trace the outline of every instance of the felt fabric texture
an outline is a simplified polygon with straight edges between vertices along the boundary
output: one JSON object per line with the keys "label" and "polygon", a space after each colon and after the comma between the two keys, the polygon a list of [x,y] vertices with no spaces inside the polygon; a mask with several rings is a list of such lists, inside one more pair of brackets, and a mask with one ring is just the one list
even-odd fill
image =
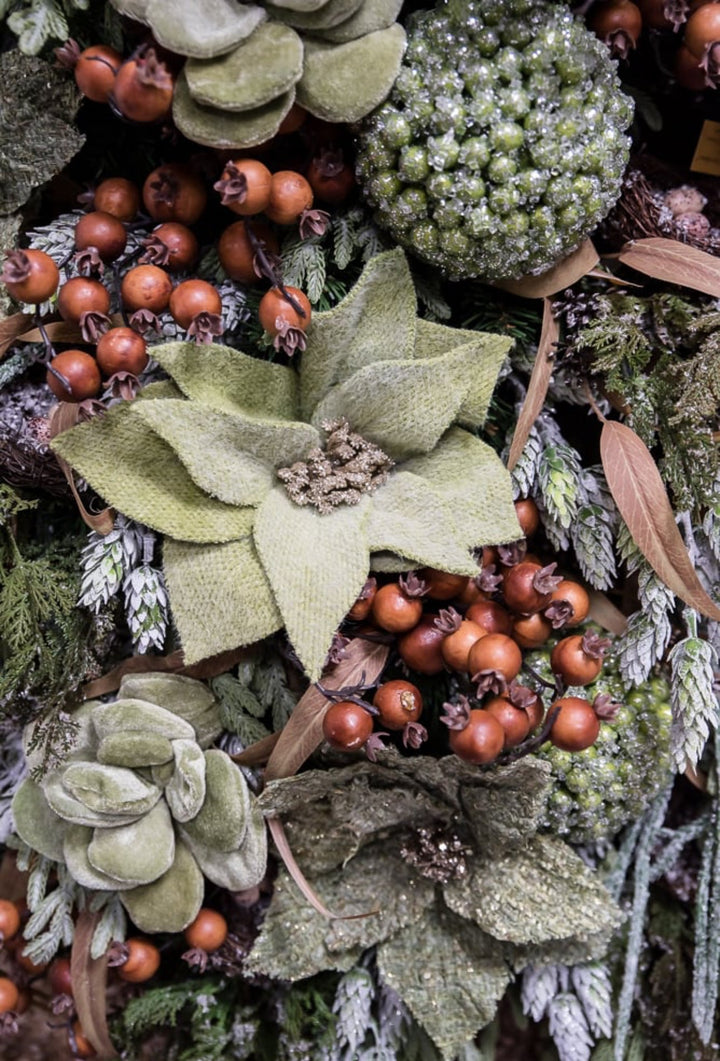
{"label": "felt fabric texture", "polygon": [[299,36],[292,28],[277,21],[269,20],[262,23],[232,52],[211,61],[188,59],[184,68],[190,93],[195,101],[203,105],[230,111],[246,111],[264,105],[292,88],[300,78],[303,68],[303,45]]}
{"label": "felt fabric texture", "polygon": [[406,42],[405,31],[398,22],[388,27],[340,45],[325,41],[307,39],[305,45],[305,62],[303,75],[297,86],[297,101],[314,115],[330,122],[355,122],[374,110],[388,95],[399,72]]}
{"label": "felt fabric texture", "polygon": [[110,0],[111,4],[119,13],[139,22],[146,25],[148,24],[147,10],[149,5],[150,0]]}
{"label": "felt fabric texture", "polygon": [[370,33],[387,28],[395,22],[400,12],[402,5],[402,0],[365,0],[361,7],[351,17],[334,27],[320,30],[315,30],[315,34],[322,39],[334,43],[343,43],[360,38]]}
{"label": "felt fabric texture", "polygon": [[[13,810],[17,833],[33,848],[66,865],[73,878],[88,889],[120,892],[134,921],[146,931],[177,931],[194,918],[204,893],[201,866],[181,839],[186,828],[215,875],[242,882],[236,887],[250,887],[260,881],[265,871],[266,843],[263,823],[242,773],[225,752],[215,749],[204,751],[199,741],[211,741],[221,730],[218,705],[208,688],[196,680],[174,674],[126,675],[120,687],[121,698],[113,703],[90,702],[84,707],[83,725],[95,731],[94,741],[83,737],[81,758],[77,749],[39,784],[27,778],[14,797]],[[124,765],[102,762],[100,758],[124,759]]]}
{"label": "felt fabric texture", "polygon": [[256,146],[265,142],[274,136],[294,103],[296,94],[294,86],[260,106],[239,112],[211,107],[198,103],[192,96],[187,78],[182,70],[174,88],[172,112],[175,123],[180,131],[191,140],[204,145],[225,149],[230,149]]}
{"label": "felt fabric texture", "polygon": [[262,814],[256,801],[253,801],[246,834],[241,848],[233,852],[221,852],[200,842],[196,837],[189,835],[185,829],[180,827],[180,834],[192,852],[207,879],[218,886],[234,891],[241,891],[253,886],[262,878],[267,858],[267,832]]}
{"label": "felt fabric texture", "polygon": [[[471,575],[476,570],[472,549],[520,538],[508,473],[492,449],[470,432],[483,424],[493,386],[510,344],[508,338],[420,322],[411,274],[403,252],[391,251],[372,258],[348,296],[333,310],[314,315],[299,370],[272,365],[213,343],[199,357],[194,343],[156,345],[152,353],[186,398],[128,402],[121,414],[111,408],[98,431],[93,422],[58,436],[53,445],[108,502],[122,511],[131,495],[136,518],[165,534],[163,563],[173,614],[188,663],[263,638],[284,625],[311,680],[319,678],[335,629],[361,589],[373,557],[383,556],[386,564],[428,565]],[[303,458],[323,441],[322,420],[345,416],[353,429],[397,461],[386,483],[361,498],[361,504],[341,504],[328,513],[292,502],[274,470]],[[157,451],[159,472],[141,478],[136,465],[118,467],[112,456],[135,430],[146,468]],[[183,509],[179,497],[169,498],[168,481],[176,491],[189,481],[194,500]],[[233,516],[222,526],[222,511]]]}
{"label": "felt fabric texture", "polygon": [[202,4],[194,0],[149,0],[143,17],[151,27],[157,41],[173,52],[197,58],[206,58],[223,54],[232,49],[242,40],[249,36],[266,15],[262,7],[252,4],[243,4],[235,0],[202,0]]}
{"label": "felt fabric texture", "polygon": [[321,8],[311,12],[291,10],[271,3],[267,3],[267,9],[271,17],[276,18],[290,26],[312,33],[318,30],[332,28],[350,18],[362,7],[364,0],[328,0]]}

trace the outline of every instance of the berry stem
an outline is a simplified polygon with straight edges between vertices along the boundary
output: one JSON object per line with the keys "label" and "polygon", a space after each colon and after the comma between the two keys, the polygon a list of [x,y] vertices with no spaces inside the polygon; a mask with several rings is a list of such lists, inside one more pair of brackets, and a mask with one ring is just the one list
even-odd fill
{"label": "berry stem", "polygon": [[261,242],[257,237],[248,219],[243,219],[248,238],[263,275],[279,290],[282,296],[303,319],[307,316],[306,312],[296,299],[287,291],[278,272],[268,257]]}
{"label": "berry stem", "polygon": [[556,706],[549,711],[542,728],[539,734],[527,740],[507,754],[499,757],[496,761],[504,765],[515,761],[534,751],[544,743],[548,739],[550,731],[560,711],[560,706]]}

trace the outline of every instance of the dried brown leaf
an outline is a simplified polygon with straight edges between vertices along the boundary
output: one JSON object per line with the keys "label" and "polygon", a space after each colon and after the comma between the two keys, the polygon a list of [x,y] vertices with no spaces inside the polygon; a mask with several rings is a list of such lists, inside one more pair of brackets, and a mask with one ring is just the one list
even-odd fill
{"label": "dried brown leaf", "polygon": [[[316,685],[312,685],[300,699],[269,758],[265,775],[266,781],[292,776],[319,745],[322,741],[322,720],[331,703],[318,689]],[[345,648],[346,658],[333,667],[329,673],[323,676],[323,685],[329,689],[338,689],[363,683],[371,685],[383,670],[389,651],[388,645],[355,638]]]}
{"label": "dried brown leaf", "polygon": [[[106,508],[95,514],[89,512],[82,501],[76,486],[73,472],[71,466],[57,454],[54,455],[68,482],[82,519],[91,529],[104,536],[108,534],[113,530],[115,519],[114,509]],[[79,407],[74,403],[60,402],[52,409],[49,419],[49,428],[51,438],[76,425],[79,417]]]}
{"label": "dried brown leaf", "polygon": [[545,298],[573,285],[597,266],[600,258],[591,240],[586,240],[581,246],[567,257],[546,271],[536,276],[528,276],[515,280],[511,279],[496,281],[494,286],[521,297],[536,299]]}
{"label": "dried brown leaf", "polygon": [[510,472],[520,457],[530,434],[531,429],[542,409],[545,400],[553,369],[554,348],[559,338],[559,327],[552,311],[552,304],[549,298],[544,298],[542,327],[537,354],[530,379],[526,396],[513,435],[507,465]]}
{"label": "dried brown leaf", "polygon": [[0,320],[0,358],[8,349],[22,334],[32,320],[30,315],[22,313],[17,313]]}
{"label": "dried brown leaf", "polygon": [[74,937],[71,953],[71,974],[75,1007],[84,1033],[95,1049],[98,1061],[106,1061],[118,1057],[118,1051],[114,1048],[109,1035],[106,1013],[107,955],[97,959],[91,958],[91,944],[94,933],[101,916],[101,912],[91,913],[88,909],[79,913],[75,926]]}
{"label": "dried brown leaf", "polygon": [[618,255],[620,261],[645,275],[707,294],[716,298],[720,297],[720,259],[706,252],[675,240],[659,237],[654,237],[634,241],[625,245]]}
{"label": "dried brown leaf", "polygon": [[625,633],[627,626],[627,617],[604,593],[594,590],[589,590],[590,604],[588,617],[609,632],[617,636],[621,636]]}
{"label": "dried brown leaf", "polygon": [[682,540],[663,482],[650,452],[635,432],[625,425],[616,421],[604,421],[600,440],[601,459],[608,485],[619,511],[640,551],[665,585],[688,605],[707,617],[720,621],[720,608],[710,598],[702,586]]}

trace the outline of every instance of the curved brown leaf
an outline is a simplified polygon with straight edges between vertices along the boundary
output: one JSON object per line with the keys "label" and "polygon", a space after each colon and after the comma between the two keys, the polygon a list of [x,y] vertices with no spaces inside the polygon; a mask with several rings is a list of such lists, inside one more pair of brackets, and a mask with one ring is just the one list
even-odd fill
{"label": "curved brown leaf", "polygon": [[0,320],[0,356],[2,356],[13,343],[19,338],[32,320],[30,315],[22,313],[17,313]]}
{"label": "curved brown leaf", "polygon": [[95,1049],[98,1061],[107,1061],[118,1057],[118,1051],[114,1048],[109,1036],[106,1013],[107,955],[94,960],[90,953],[93,935],[101,916],[100,912],[92,913],[86,909],[78,914],[71,953],[71,972],[74,1002],[83,1031]]}
{"label": "curved brown leaf", "polygon": [[716,297],[720,297],[720,259],[708,253],[675,240],[661,237],[653,237],[633,241],[624,246],[617,257],[621,262],[650,277],[689,288]]}
{"label": "curved brown leaf", "polygon": [[685,547],[660,475],[650,452],[635,432],[625,425],[616,421],[604,421],[600,440],[601,459],[608,485],[622,517],[640,551],[665,585],[688,605],[709,618],[720,620],[720,607],[713,602],[702,586]]}
{"label": "curved brown leaf", "polygon": [[[331,702],[320,692],[316,685],[311,685],[299,701],[293,712],[268,760],[265,776],[266,781],[293,775],[323,740],[322,729],[323,718]],[[323,676],[323,684],[331,690],[359,684],[372,684],[384,668],[389,651],[388,645],[355,638],[346,646],[346,658],[333,667],[329,674]]]}
{"label": "curved brown leaf", "polygon": [[533,425],[542,409],[550,382],[554,365],[553,358],[555,345],[559,338],[559,327],[552,311],[552,304],[549,298],[544,298],[542,328],[537,353],[525,399],[513,435],[507,464],[508,470],[512,470],[522,453]]}
{"label": "curved brown leaf", "polygon": [[[76,486],[73,472],[71,466],[57,454],[54,455],[68,482],[82,519],[91,529],[104,536],[110,533],[114,527],[115,515],[113,508],[106,508],[96,514],[90,513],[83,503]],[[49,417],[49,425],[51,438],[78,424],[79,410],[76,404],[64,402],[59,402],[52,410]]]}
{"label": "curved brown leaf", "polygon": [[496,281],[493,285],[521,297],[537,299],[548,297],[574,284],[596,267],[599,261],[599,255],[589,239],[567,257],[541,274],[535,276],[531,275],[515,280],[509,279]]}

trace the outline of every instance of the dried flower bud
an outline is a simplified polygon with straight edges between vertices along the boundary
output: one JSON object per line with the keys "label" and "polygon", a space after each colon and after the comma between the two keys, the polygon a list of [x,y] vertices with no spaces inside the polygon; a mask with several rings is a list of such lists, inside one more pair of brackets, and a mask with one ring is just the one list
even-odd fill
{"label": "dried flower bud", "polygon": [[612,698],[610,694],[605,693],[597,695],[592,705],[596,715],[600,720],[609,722],[614,721],[622,704]]}
{"label": "dried flower bud", "polygon": [[127,944],[117,940],[113,940],[110,945],[107,951],[106,958],[108,967],[113,968],[122,966],[127,962],[129,955],[129,948]]}
{"label": "dried flower bud", "polygon": [[83,276],[88,276],[95,275],[102,276],[104,273],[104,264],[96,247],[89,246],[75,253],[74,261],[79,274]]}
{"label": "dried flower bud", "polygon": [[215,314],[204,311],[195,315],[188,326],[187,333],[188,338],[192,338],[197,344],[211,344],[215,338],[223,334],[222,318],[219,314]]}
{"label": "dried flower bud", "polygon": [[376,762],[378,752],[385,750],[385,745],[382,738],[390,736],[387,731],[374,731],[368,738],[365,743],[365,750],[368,760],[372,762]]}
{"label": "dried flower bud", "polygon": [[525,711],[536,702],[537,698],[537,694],[534,690],[515,681],[509,684],[506,695],[508,700],[516,707]]}
{"label": "dried flower bud", "polygon": [[533,588],[538,592],[544,594],[552,593],[562,581],[562,576],[553,574],[558,564],[553,562],[537,571],[532,580]]}
{"label": "dried flower bud", "polygon": [[564,600],[555,600],[543,611],[543,615],[550,623],[553,629],[560,629],[570,621],[574,615],[574,609],[570,601]]}
{"label": "dried flower bud", "polygon": [[524,538],[513,542],[497,546],[497,552],[500,562],[507,567],[514,566],[523,560],[527,552],[527,542]]}
{"label": "dried flower bud", "polygon": [[286,320],[281,317],[277,317],[275,321],[276,334],[273,339],[273,347],[279,352],[285,353],[288,356],[292,357],[295,353],[305,351],[307,344],[307,338],[304,331],[296,327],[294,327]]}
{"label": "dried flower bud", "polygon": [[134,312],[130,317],[128,322],[130,327],[135,331],[142,336],[151,331],[160,332],[162,328],[160,320],[153,312],[146,308],[142,308]]}
{"label": "dried flower bud", "polygon": [[421,724],[417,722],[407,722],[403,729],[402,738],[403,746],[418,749],[428,738],[428,733],[426,728]]}
{"label": "dried flower bud", "polygon": [[57,66],[66,69],[73,69],[76,65],[81,54],[81,50],[77,42],[70,37],[64,44],[54,50],[54,54]]}
{"label": "dried flower bud", "polygon": [[461,730],[465,729],[469,721],[471,708],[469,699],[462,694],[458,694],[455,700],[443,703],[442,710],[446,713],[440,716],[440,720],[451,730]]}
{"label": "dried flower bud", "polygon": [[603,637],[594,631],[589,630],[583,635],[581,643],[582,649],[585,654],[594,659],[602,659],[611,644],[610,639]]}
{"label": "dried flower bud", "polygon": [[497,591],[503,580],[502,575],[496,573],[496,568],[494,564],[488,564],[483,567],[480,574],[474,577],[473,581],[479,590],[485,593],[493,593]]}
{"label": "dried flower bud", "polygon": [[182,960],[186,962],[190,968],[195,969],[201,974],[205,972],[208,964],[208,953],[201,948],[196,947],[184,952],[181,956]]}
{"label": "dried flower bud", "polygon": [[21,283],[29,278],[31,271],[31,264],[28,256],[23,250],[13,250],[7,253],[0,276],[1,283],[10,284]]}
{"label": "dried flower bud", "polygon": [[111,326],[111,320],[106,314],[95,311],[86,311],[80,315],[79,322],[79,326],[83,340],[87,343],[96,344],[99,340]]}
{"label": "dried flower bud", "polygon": [[434,619],[434,626],[443,633],[448,635],[458,630],[463,620],[462,616],[454,607],[440,609],[438,616]]}
{"label": "dried flower bud", "polygon": [[137,394],[141,387],[140,381],[136,375],[126,371],[119,371],[112,375],[107,381],[104,396],[109,399],[122,400],[133,400]]}
{"label": "dried flower bud", "polygon": [[427,586],[424,580],[420,579],[415,572],[409,572],[404,576],[401,575],[398,579],[398,583],[406,596],[412,598],[418,598],[424,596],[427,591]]}
{"label": "dried flower bud", "polygon": [[315,236],[322,236],[326,230],[330,220],[330,216],[328,212],[320,209],[304,209],[299,220],[299,232],[301,239],[305,240]]}
{"label": "dried flower bud", "polygon": [[234,203],[242,204],[246,200],[248,192],[248,182],[246,174],[240,170],[234,161],[228,161],[225,167],[225,175],[213,184],[213,189],[220,193],[222,206]]}
{"label": "dried flower bud", "polygon": [[144,250],[138,261],[143,264],[151,264],[159,266],[164,266],[170,261],[170,248],[159,237],[154,234],[149,234],[142,242]]}
{"label": "dried flower bud", "polygon": [[471,676],[471,680],[478,685],[476,694],[479,700],[489,692],[499,695],[505,695],[508,687],[507,681],[502,673],[493,669],[484,669]]}

